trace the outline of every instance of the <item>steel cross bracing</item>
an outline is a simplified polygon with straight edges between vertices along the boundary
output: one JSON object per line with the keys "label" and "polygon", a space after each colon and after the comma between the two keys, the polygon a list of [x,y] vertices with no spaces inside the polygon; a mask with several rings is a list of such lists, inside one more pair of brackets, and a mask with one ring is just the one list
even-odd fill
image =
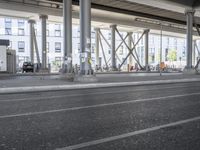
{"label": "steel cross bracing", "polygon": [[[109,44],[109,43],[105,37],[102,33],[100,29],[99,33],[100,31],[100,36],[102,37],[109,47],[111,50],[111,44]],[[118,55],[116,54],[117,59],[121,62],[121,61]],[[108,64],[111,59],[111,57],[107,62],[106,60],[107,64]],[[101,38],[100,39],[101,41]]]}
{"label": "steel cross bracing", "polygon": [[[105,54],[104,47],[102,42],[102,38],[104,40],[109,48],[111,48],[111,44],[109,44],[108,40],[107,40],[101,31],[100,29],[98,32],[99,40],[100,44],[104,59],[107,69],[109,68],[108,64],[111,59],[111,58],[107,61]],[[116,55],[117,59],[121,62],[121,61],[117,54]]]}
{"label": "steel cross bracing", "polygon": [[[121,41],[121,42],[115,51],[116,52],[116,56],[120,63],[122,63],[120,59],[117,54],[117,52],[122,45],[123,43],[123,41]],[[128,32],[124,39],[125,41],[128,37]],[[109,63],[110,60],[111,62],[111,57],[109,58],[107,63]]]}
{"label": "steel cross bracing", "polygon": [[[126,40],[129,36],[129,34],[128,32],[124,38],[123,38],[119,32],[117,28],[116,31],[119,35],[122,41],[120,43],[117,47],[115,51],[116,53],[116,57],[120,63],[120,68],[118,69],[122,69],[121,68],[127,59],[130,55],[130,54],[133,55],[134,58],[136,62],[137,62],[141,69],[145,68],[141,66],[143,65],[140,64],[140,62],[136,49],[135,49],[137,45],[143,37],[143,35],[147,32],[144,32],[144,33],[137,42],[137,43],[136,45],[134,41],[132,37],[131,40],[133,44],[133,46],[135,46],[132,50],[132,47],[129,47],[127,43],[126,44]],[[108,41],[105,37],[101,31],[100,29],[98,32],[99,40],[103,55],[105,63],[107,68],[109,68],[108,64],[111,60],[111,56],[107,61],[106,59],[104,47],[102,42],[102,38],[104,40],[109,48],[111,48],[111,43],[110,45]],[[122,62],[117,54],[117,52],[121,46],[123,44],[127,45],[126,46],[131,52],[132,53],[128,54],[126,60],[123,62]]]}
{"label": "steel cross bracing", "polygon": [[133,48],[130,48],[119,32],[119,31],[116,27],[116,31],[123,42],[129,51],[128,55],[126,57],[123,61],[121,65],[119,67],[120,70],[121,68],[124,64],[130,55],[132,55],[135,60],[141,69],[145,69],[144,68],[140,63],[139,61],[133,53],[134,50],[136,53],[136,47],[143,37],[145,35],[146,31],[144,31],[138,40],[133,46]]}
{"label": "steel cross bracing", "polygon": [[[197,62],[197,64],[195,65],[195,69],[198,73],[198,67],[200,64],[200,52],[198,47],[196,43],[195,42],[195,47],[198,53],[198,57],[199,55]],[[200,37],[200,30],[197,24],[194,22],[194,24],[199,35]]]}
{"label": "steel cross bracing", "polygon": [[[137,50],[136,50],[132,52],[136,54],[135,55],[138,61],[140,62],[140,58],[139,58]],[[135,45],[135,38],[134,40],[132,36],[131,35],[132,44]]]}
{"label": "steel cross bracing", "polygon": [[40,66],[40,59],[38,47],[36,36],[34,26],[33,29],[32,28],[33,32],[34,39],[33,37],[35,50],[36,51],[37,61]]}
{"label": "steel cross bracing", "polygon": [[[103,36],[99,33],[101,33],[100,29],[98,32],[99,40],[101,48],[103,55],[106,66],[106,70],[107,69],[109,68],[107,63],[104,49],[104,45],[103,47],[101,36]],[[105,40],[107,45],[110,47],[110,46],[106,39],[103,40]]]}
{"label": "steel cross bracing", "polygon": [[195,47],[197,51],[199,56],[200,56],[200,52],[199,48],[197,44],[197,40],[195,43]]}
{"label": "steel cross bracing", "polygon": [[195,41],[195,46],[194,46],[198,53],[198,57],[197,64],[195,65],[195,69],[198,73],[198,68],[200,64],[200,51],[198,47],[196,42]]}

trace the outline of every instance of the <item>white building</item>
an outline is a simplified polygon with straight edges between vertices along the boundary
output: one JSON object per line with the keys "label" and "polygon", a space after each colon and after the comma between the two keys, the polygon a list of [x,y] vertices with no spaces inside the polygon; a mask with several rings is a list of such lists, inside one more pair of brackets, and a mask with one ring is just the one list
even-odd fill
{"label": "white building", "polygon": [[[10,48],[16,50],[17,58],[17,63],[20,67],[24,61],[30,61],[29,30],[29,25],[27,20],[18,19],[14,18],[0,18],[0,39],[6,39],[10,40]],[[47,46],[48,58],[47,62],[51,64],[53,70],[58,71],[61,66],[63,58],[63,25],[60,23],[52,22],[48,22],[47,27]],[[167,57],[170,51],[176,51],[177,53],[176,58],[173,62],[173,64],[179,64],[185,65],[186,55],[186,44],[185,39],[175,37],[163,36],[162,41],[162,57],[164,62],[170,63]],[[160,35],[150,34],[149,45],[149,64],[158,64],[160,61]],[[73,64],[79,64],[80,44],[80,31],[78,25],[73,25]],[[117,53],[119,59],[117,59],[117,67],[124,60],[129,52],[125,44],[122,44]],[[137,53],[141,64],[144,65],[144,56],[145,51],[144,44],[144,37],[139,43],[136,48]],[[41,58],[41,23],[37,21],[35,27],[36,33],[38,46],[40,53]],[[111,56],[111,50],[104,40],[102,40],[102,44],[104,48],[106,58],[106,62],[108,62],[108,66],[110,64],[109,60]],[[92,50],[91,48],[93,65],[94,67],[95,63],[95,32],[92,28],[91,38],[92,36]],[[110,44],[111,41],[111,34],[109,30],[102,30],[103,35],[104,35]],[[100,62],[101,66],[105,66],[105,62],[100,44]],[[135,43],[141,34],[142,33],[133,33],[133,38]],[[120,38],[116,33],[116,48],[121,42]],[[127,33],[121,31],[121,34],[124,38]],[[128,59],[124,65],[126,67],[128,63]]]}

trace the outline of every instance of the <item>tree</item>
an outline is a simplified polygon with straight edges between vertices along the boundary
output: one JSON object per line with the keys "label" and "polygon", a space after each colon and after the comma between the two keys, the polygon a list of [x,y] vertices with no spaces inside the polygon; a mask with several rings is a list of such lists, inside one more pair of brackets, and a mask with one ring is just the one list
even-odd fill
{"label": "tree", "polygon": [[169,50],[167,57],[169,61],[177,61],[177,50]]}

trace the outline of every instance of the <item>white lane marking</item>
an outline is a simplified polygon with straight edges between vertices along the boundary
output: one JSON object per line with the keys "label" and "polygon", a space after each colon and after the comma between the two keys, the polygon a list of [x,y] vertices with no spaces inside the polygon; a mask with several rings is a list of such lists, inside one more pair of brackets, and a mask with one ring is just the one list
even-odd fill
{"label": "white lane marking", "polygon": [[94,108],[110,106],[126,104],[137,103],[142,102],[146,102],[160,100],[166,100],[170,98],[176,98],[189,96],[200,95],[200,93],[193,93],[189,94],[177,95],[162,97],[150,98],[145,99],[141,99],[125,101],[120,102],[108,103],[93,105],[86,106],[74,107],[62,109],[52,110],[36,112],[31,112],[27,113],[19,114],[8,115],[0,116],[0,119],[16,117],[30,116],[35,115],[45,114],[52,113],[68,111],[73,111],[85,109]]}
{"label": "white lane marking", "polygon": [[63,148],[58,148],[55,150],[74,150],[78,149],[92,146],[105,143],[114,141],[130,137],[137,135],[144,134],[150,132],[156,131],[162,129],[175,126],[185,124],[196,121],[200,120],[200,116],[199,116],[197,117],[196,117],[188,119],[175,122],[174,122],[167,124],[162,125],[153,127],[140,130],[136,131],[123,134],[116,136],[115,136],[104,138],[97,140],[92,141],[79,144],[65,147]]}
{"label": "white lane marking", "polygon": [[[46,97],[42,97],[30,98],[16,99],[0,100],[0,102],[11,102],[26,101],[31,101],[44,100],[48,100],[58,98],[72,97],[79,96],[93,95],[108,94],[117,93],[121,93],[125,92],[127,93],[131,92],[144,91],[150,91],[159,89],[163,88],[161,89],[167,89],[182,88],[188,88],[188,86],[175,86],[171,87],[161,87],[157,88],[145,89],[127,90],[126,91],[124,90],[115,91],[107,92],[98,92],[83,94],[78,94],[62,95],[56,96]],[[192,87],[194,87],[193,85]]]}

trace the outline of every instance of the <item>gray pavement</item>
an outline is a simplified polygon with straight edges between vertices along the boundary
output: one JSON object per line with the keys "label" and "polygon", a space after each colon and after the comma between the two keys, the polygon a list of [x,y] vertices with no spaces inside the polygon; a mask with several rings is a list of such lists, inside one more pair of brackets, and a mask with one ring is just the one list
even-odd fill
{"label": "gray pavement", "polygon": [[122,74],[99,74],[97,75],[99,82],[128,82],[145,81],[163,80],[182,79],[186,79],[199,78],[200,80],[200,75],[187,75],[180,73],[162,73],[162,76],[160,76],[160,73],[129,73],[125,74],[126,73]]}
{"label": "gray pavement", "polygon": [[[84,83],[71,82],[66,79],[63,75],[56,74],[50,75],[47,74],[43,75],[39,74],[39,75],[26,74],[24,75],[0,75],[0,88],[13,87],[26,87],[39,86],[58,85],[65,85],[78,84],[82,84]],[[159,73],[124,73],[122,74],[97,74],[96,76],[98,80],[97,84],[98,83],[106,83],[125,82],[130,82],[147,81],[166,80],[186,79],[200,79],[200,75],[184,75],[181,73],[163,73],[161,77]],[[83,84],[88,84],[87,82]]]}
{"label": "gray pavement", "polygon": [[179,83],[160,85],[132,86],[75,90],[30,93],[12,94],[0,94],[0,150],[6,150],[70,150],[74,149],[81,150],[171,150],[199,150],[200,142],[200,93],[199,91],[200,85],[198,81],[193,83]]}
{"label": "gray pavement", "polygon": [[45,75],[26,74],[21,76],[19,75],[13,75],[9,76],[9,75],[5,76],[1,75],[0,78],[0,93],[17,93],[46,91],[65,90],[79,89],[92,88],[114,87],[131,86],[135,85],[136,86],[140,85],[159,84],[181,83],[192,82],[196,82],[200,81],[200,75],[184,75],[180,73],[163,73],[161,77],[159,73],[123,73],[117,74],[119,73],[114,73],[108,74],[97,74],[96,77],[98,81],[93,83],[89,82],[72,82],[66,79],[67,78],[63,75],[59,75],[51,74],[52,75],[44,74]]}
{"label": "gray pavement", "polygon": [[60,85],[71,84],[73,83],[63,79],[62,78],[60,75],[46,76],[40,75],[34,76],[28,75],[26,76],[6,76],[0,77],[0,88],[13,87],[24,87],[41,86],[56,85]]}

